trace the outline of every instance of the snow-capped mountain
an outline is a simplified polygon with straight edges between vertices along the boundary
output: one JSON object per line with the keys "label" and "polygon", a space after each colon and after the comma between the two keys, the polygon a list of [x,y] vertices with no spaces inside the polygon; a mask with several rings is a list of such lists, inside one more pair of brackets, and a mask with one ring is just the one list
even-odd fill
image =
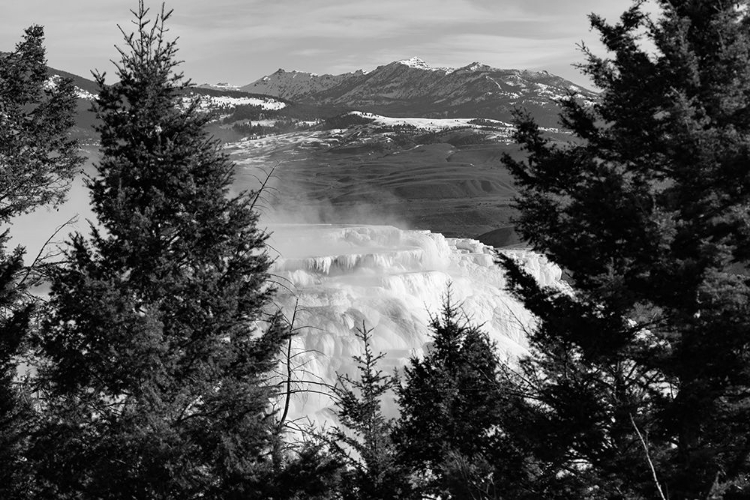
{"label": "snow-capped mountain", "polygon": [[551,125],[557,121],[557,108],[556,101],[572,93],[582,100],[593,100],[596,94],[562,78],[543,71],[539,72],[510,69],[499,69],[475,62],[460,68],[433,68],[418,57],[382,65],[370,72],[359,71],[340,75],[320,75],[280,70],[241,88],[246,91],[272,95],[296,101],[332,105],[393,116],[466,117],[492,118],[510,121],[513,108],[523,106],[542,118],[542,125]]}

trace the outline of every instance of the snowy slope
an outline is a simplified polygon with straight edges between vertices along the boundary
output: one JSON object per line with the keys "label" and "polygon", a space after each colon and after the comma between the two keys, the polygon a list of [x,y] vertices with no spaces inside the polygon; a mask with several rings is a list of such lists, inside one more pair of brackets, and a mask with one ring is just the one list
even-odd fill
{"label": "snowy slope", "polygon": [[391,117],[365,112],[353,111],[348,114],[355,114],[373,120],[372,124],[391,127],[405,126],[427,131],[437,131],[460,128],[478,128],[490,126],[497,129],[507,129],[510,131],[514,129],[514,125],[510,123],[497,120],[486,120],[479,122],[475,119],[471,118],[442,118],[400,117]]}
{"label": "snowy slope", "polygon": [[[192,88],[183,99],[184,104],[197,95],[201,97],[201,109],[205,111],[213,111],[230,110],[238,106],[248,105],[260,107],[265,110],[278,110],[286,107],[286,103],[271,96],[261,95],[249,95],[243,92],[239,92],[228,86],[224,88],[206,86]],[[94,101],[98,92],[98,86],[95,82],[61,71],[50,68],[46,85],[47,89],[56,87],[61,78],[65,77],[73,80],[75,90],[77,98],[88,101]],[[218,91],[212,93],[211,90]]]}
{"label": "snowy slope", "polygon": [[[78,86],[79,85],[74,85],[74,90],[77,98],[89,101],[92,101],[96,96],[91,92],[85,89]],[[45,83],[45,89],[52,89],[56,88],[62,77],[57,74],[51,74],[47,79]]]}
{"label": "snowy slope", "polygon": [[[200,95],[200,109],[204,111],[228,111],[238,106],[248,105],[258,107],[265,110],[277,110],[285,108],[287,104],[281,101],[267,96],[263,97],[235,96],[228,95],[224,96]],[[183,97],[183,103],[187,104],[196,96],[192,95]]]}

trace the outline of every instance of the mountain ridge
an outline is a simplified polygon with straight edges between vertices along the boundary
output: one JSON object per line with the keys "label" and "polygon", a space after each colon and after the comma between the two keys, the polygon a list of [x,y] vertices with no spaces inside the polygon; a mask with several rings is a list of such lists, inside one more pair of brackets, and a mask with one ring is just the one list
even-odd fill
{"label": "mountain ridge", "polygon": [[[524,107],[542,127],[555,128],[559,126],[559,100],[570,96],[591,103],[598,98],[593,92],[546,71],[510,70],[497,69],[476,61],[458,68],[432,67],[420,58],[414,57],[379,66],[370,72],[361,70],[337,75],[325,75],[280,69],[250,84],[238,88],[227,84],[193,86],[185,91],[186,96],[200,94],[203,100],[200,108],[212,113],[226,125],[236,121],[249,128],[248,118],[256,122],[263,117],[289,121],[302,120],[312,122],[350,111],[358,111],[397,118],[461,119],[469,118],[495,120],[508,123],[514,121],[513,112]],[[89,79],[50,67],[49,72],[53,84],[57,75],[74,79],[79,99],[76,134],[89,138],[95,119],[90,110],[90,102],[99,90],[96,83]],[[218,130],[223,140],[231,140],[235,135]]]}
{"label": "mountain ridge", "polygon": [[490,118],[511,121],[513,109],[524,107],[542,118],[543,125],[550,126],[556,124],[558,110],[557,101],[568,96],[591,102],[596,98],[596,93],[546,71],[537,71],[494,68],[476,61],[459,68],[432,67],[418,57],[395,61],[366,72],[362,70],[336,75],[280,70],[239,88],[243,91],[276,96],[309,104],[332,105],[393,116],[464,117]]}

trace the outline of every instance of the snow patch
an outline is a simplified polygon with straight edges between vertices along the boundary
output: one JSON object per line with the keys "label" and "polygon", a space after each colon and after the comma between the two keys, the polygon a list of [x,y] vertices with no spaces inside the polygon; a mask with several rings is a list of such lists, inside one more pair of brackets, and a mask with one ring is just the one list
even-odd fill
{"label": "snow patch", "polygon": [[[437,131],[458,128],[478,128],[481,126],[474,123],[476,118],[446,118],[442,119],[436,118],[421,118],[417,117],[403,118],[396,118],[383,116],[372,113],[354,111],[349,114],[354,114],[374,120],[374,124],[385,126],[411,126],[419,129]],[[513,125],[499,120],[489,119],[482,120],[500,128],[513,128]]]}
{"label": "snow patch", "polygon": [[432,67],[423,60],[417,57],[411,57],[413,58],[397,61],[397,63],[412,68],[419,69],[427,71],[432,71],[450,73],[456,70],[452,68],[440,67]]}
{"label": "snow patch", "polygon": [[[95,99],[97,96],[77,86],[74,86],[74,91],[77,98],[91,101]],[[58,84],[62,77],[58,75],[52,75],[45,81],[44,88],[48,90],[56,89]]]}
{"label": "snow patch", "polygon": [[[266,99],[262,99],[254,97],[241,97],[219,96],[201,96],[200,110],[223,109],[231,109],[241,105],[247,105],[258,106],[265,110],[278,110],[286,107],[286,103],[270,98]],[[183,98],[183,104],[187,105],[192,101],[193,97],[187,96]]]}
{"label": "snow patch", "polygon": [[432,69],[425,61],[417,57],[411,57],[413,58],[397,61],[400,64],[413,68],[429,70]]}

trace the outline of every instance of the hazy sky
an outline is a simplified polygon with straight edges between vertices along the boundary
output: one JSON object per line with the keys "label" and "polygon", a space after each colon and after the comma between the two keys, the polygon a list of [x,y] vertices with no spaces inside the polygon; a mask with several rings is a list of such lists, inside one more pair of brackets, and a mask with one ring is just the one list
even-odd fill
{"label": "hazy sky", "polygon": [[[179,37],[180,57],[185,61],[181,69],[196,83],[229,82],[241,86],[280,69],[338,74],[359,69],[369,70],[392,61],[417,56],[433,66],[461,67],[475,61],[499,68],[544,69],[589,87],[588,81],[571,65],[583,60],[575,44],[583,41],[592,47],[599,47],[597,36],[589,30],[588,13],[595,12],[614,22],[632,0],[173,0],[165,5],[174,10],[169,33]],[[20,38],[24,28],[32,24],[45,26],[49,66],[88,77],[92,68],[114,73],[110,60],[118,57],[114,45],[123,45],[117,24],[132,32],[130,9],[137,8],[137,0],[0,0],[0,50],[10,51]],[[146,5],[159,10],[161,3],[148,0]]]}

